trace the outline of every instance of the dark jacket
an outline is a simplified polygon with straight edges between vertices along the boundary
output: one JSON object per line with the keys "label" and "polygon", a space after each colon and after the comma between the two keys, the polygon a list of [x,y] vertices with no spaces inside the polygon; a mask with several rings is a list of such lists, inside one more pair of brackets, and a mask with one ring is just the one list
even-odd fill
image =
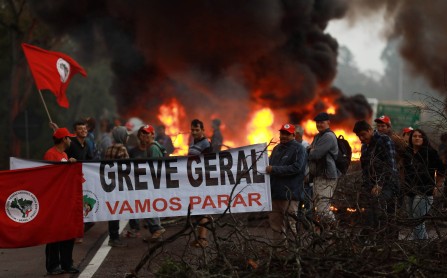
{"label": "dark jacket", "polygon": [[414,153],[412,149],[408,146],[406,155],[404,159],[405,179],[405,183],[403,187],[404,194],[408,196],[423,195],[432,196],[435,183],[435,171],[438,171],[438,174],[444,175],[445,171],[445,168],[436,150],[430,147],[422,147],[418,152]]}
{"label": "dark jacket", "polygon": [[399,181],[396,162],[395,159],[396,154],[393,141],[386,135],[380,134],[374,130],[374,134],[369,145],[363,144],[361,152],[361,160],[363,183],[363,187],[368,193],[376,185],[382,186],[382,193],[384,198],[388,199],[395,196],[398,196],[400,191],[399,186]]}
{"label": "dark jacket", "polygon": [[286,143],[277,145],[273,150],[268,163],[272,166],[272,172],[270,173],[271,189],[272,200],[289,200],[291,199],[298,200],[302,190],[303,190],[304,176],[307,158],[307,154],[305,148],[295,140],[293,140]]}

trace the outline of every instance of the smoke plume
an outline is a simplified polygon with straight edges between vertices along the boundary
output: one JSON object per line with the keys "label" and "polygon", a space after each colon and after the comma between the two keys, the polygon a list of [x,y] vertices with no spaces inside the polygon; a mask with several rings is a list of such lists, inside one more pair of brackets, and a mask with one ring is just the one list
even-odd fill
{"label": "smoke plume", "polygon": [[32,5],[35,14],[58,34],[71,36],[81,43],[86,60],[92,60],[99,54],[95,49],[100,45],[106,45],[115,77],[112,89],[117,99],[119,111],[124,116],[144,115],[146,121],[155,122],[159,106],[172,98],[178,99],[186,109],[186,123],[195,118],[219,117],[228,126],[238,126],[247,122],[249,114],[256,108],[269,107],[282,116],[281,121],[298,121],[313,117],[316,113],[325,109],[329,98],[339,104],[337,119],[341,121],[348,117],[360,118],[371,115],[366,101],[356,101],[342,96],[341,92],[331,85],[336,73],[338,43],[324,30],[331,19],[344,17],[348,6],[344,0],[321,0],[307,1],[285,0],[281,1],[263,0],[188,1],[180,0],[146,1],[101,1],[35,0]]}

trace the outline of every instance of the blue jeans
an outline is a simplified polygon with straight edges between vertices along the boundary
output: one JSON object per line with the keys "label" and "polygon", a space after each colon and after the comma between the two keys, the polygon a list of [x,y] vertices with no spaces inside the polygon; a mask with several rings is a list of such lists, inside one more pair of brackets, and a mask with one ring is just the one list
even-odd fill
{"label": "blue jeans", "polygon": [[[421,218],[427,214],[431,207],[433,203],[433,196],[416,195],[411,197],[409,196],[405,196],[406,207],[409,217],[413,219],[417,219]],[[423,221],[414,228],[413,233],[415,239],[428,239],[428,234],[425,225],[425,221]]]}

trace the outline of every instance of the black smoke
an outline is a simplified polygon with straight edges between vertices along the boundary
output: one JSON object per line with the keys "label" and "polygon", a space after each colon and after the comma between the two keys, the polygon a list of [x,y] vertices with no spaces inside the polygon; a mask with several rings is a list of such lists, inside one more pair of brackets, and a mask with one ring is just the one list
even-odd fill
{"label": "black smoke", "polygon": [[[107,55],[111,60],[111,65],[115,76],[112,92],[117,98],[120,114],[130,116],[139,111],[150,111],[151,121],[156,120],[157,109],[161,104],[173,97],[177,98],[185,107],[188,118],[208,118],[212,115],[220,118],[228,125],[246,123],[248,115],[255,109],[268,106],[283,115],[282,120],[296,120],[315,114],[316,110],[324,109],[325,103],[320,96],[333,94],[332,82],[336,74],[338,44],[332,36],[324,31],[330,20],[343,17],[348,8],[345,0],[285,0],[281,1],[265,0],[186,1],[182,0],[146,1],[141,0],[129,1],[101,1],[35,0],[31,4],[37,17],[47,24],[59,35],[68,35],[80,42],[85,61],[93,60],[99,55]],[[358,113],[352,113],[353,102],[343,97],[340,91],[338,101],[343,117],[364,116]],[[107,53],[99,53],[99,45],[106,46]]]}

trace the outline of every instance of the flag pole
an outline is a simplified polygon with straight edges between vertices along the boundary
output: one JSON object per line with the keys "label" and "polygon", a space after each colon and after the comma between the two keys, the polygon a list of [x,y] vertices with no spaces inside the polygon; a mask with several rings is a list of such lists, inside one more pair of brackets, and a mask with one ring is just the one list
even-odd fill
{"label": "flag pole", "polygon": [[48,117],[51,124],[53,122],[50,115],[47,107],[42,94],[41,91],[42,90],[38,90],[42,101]]}

